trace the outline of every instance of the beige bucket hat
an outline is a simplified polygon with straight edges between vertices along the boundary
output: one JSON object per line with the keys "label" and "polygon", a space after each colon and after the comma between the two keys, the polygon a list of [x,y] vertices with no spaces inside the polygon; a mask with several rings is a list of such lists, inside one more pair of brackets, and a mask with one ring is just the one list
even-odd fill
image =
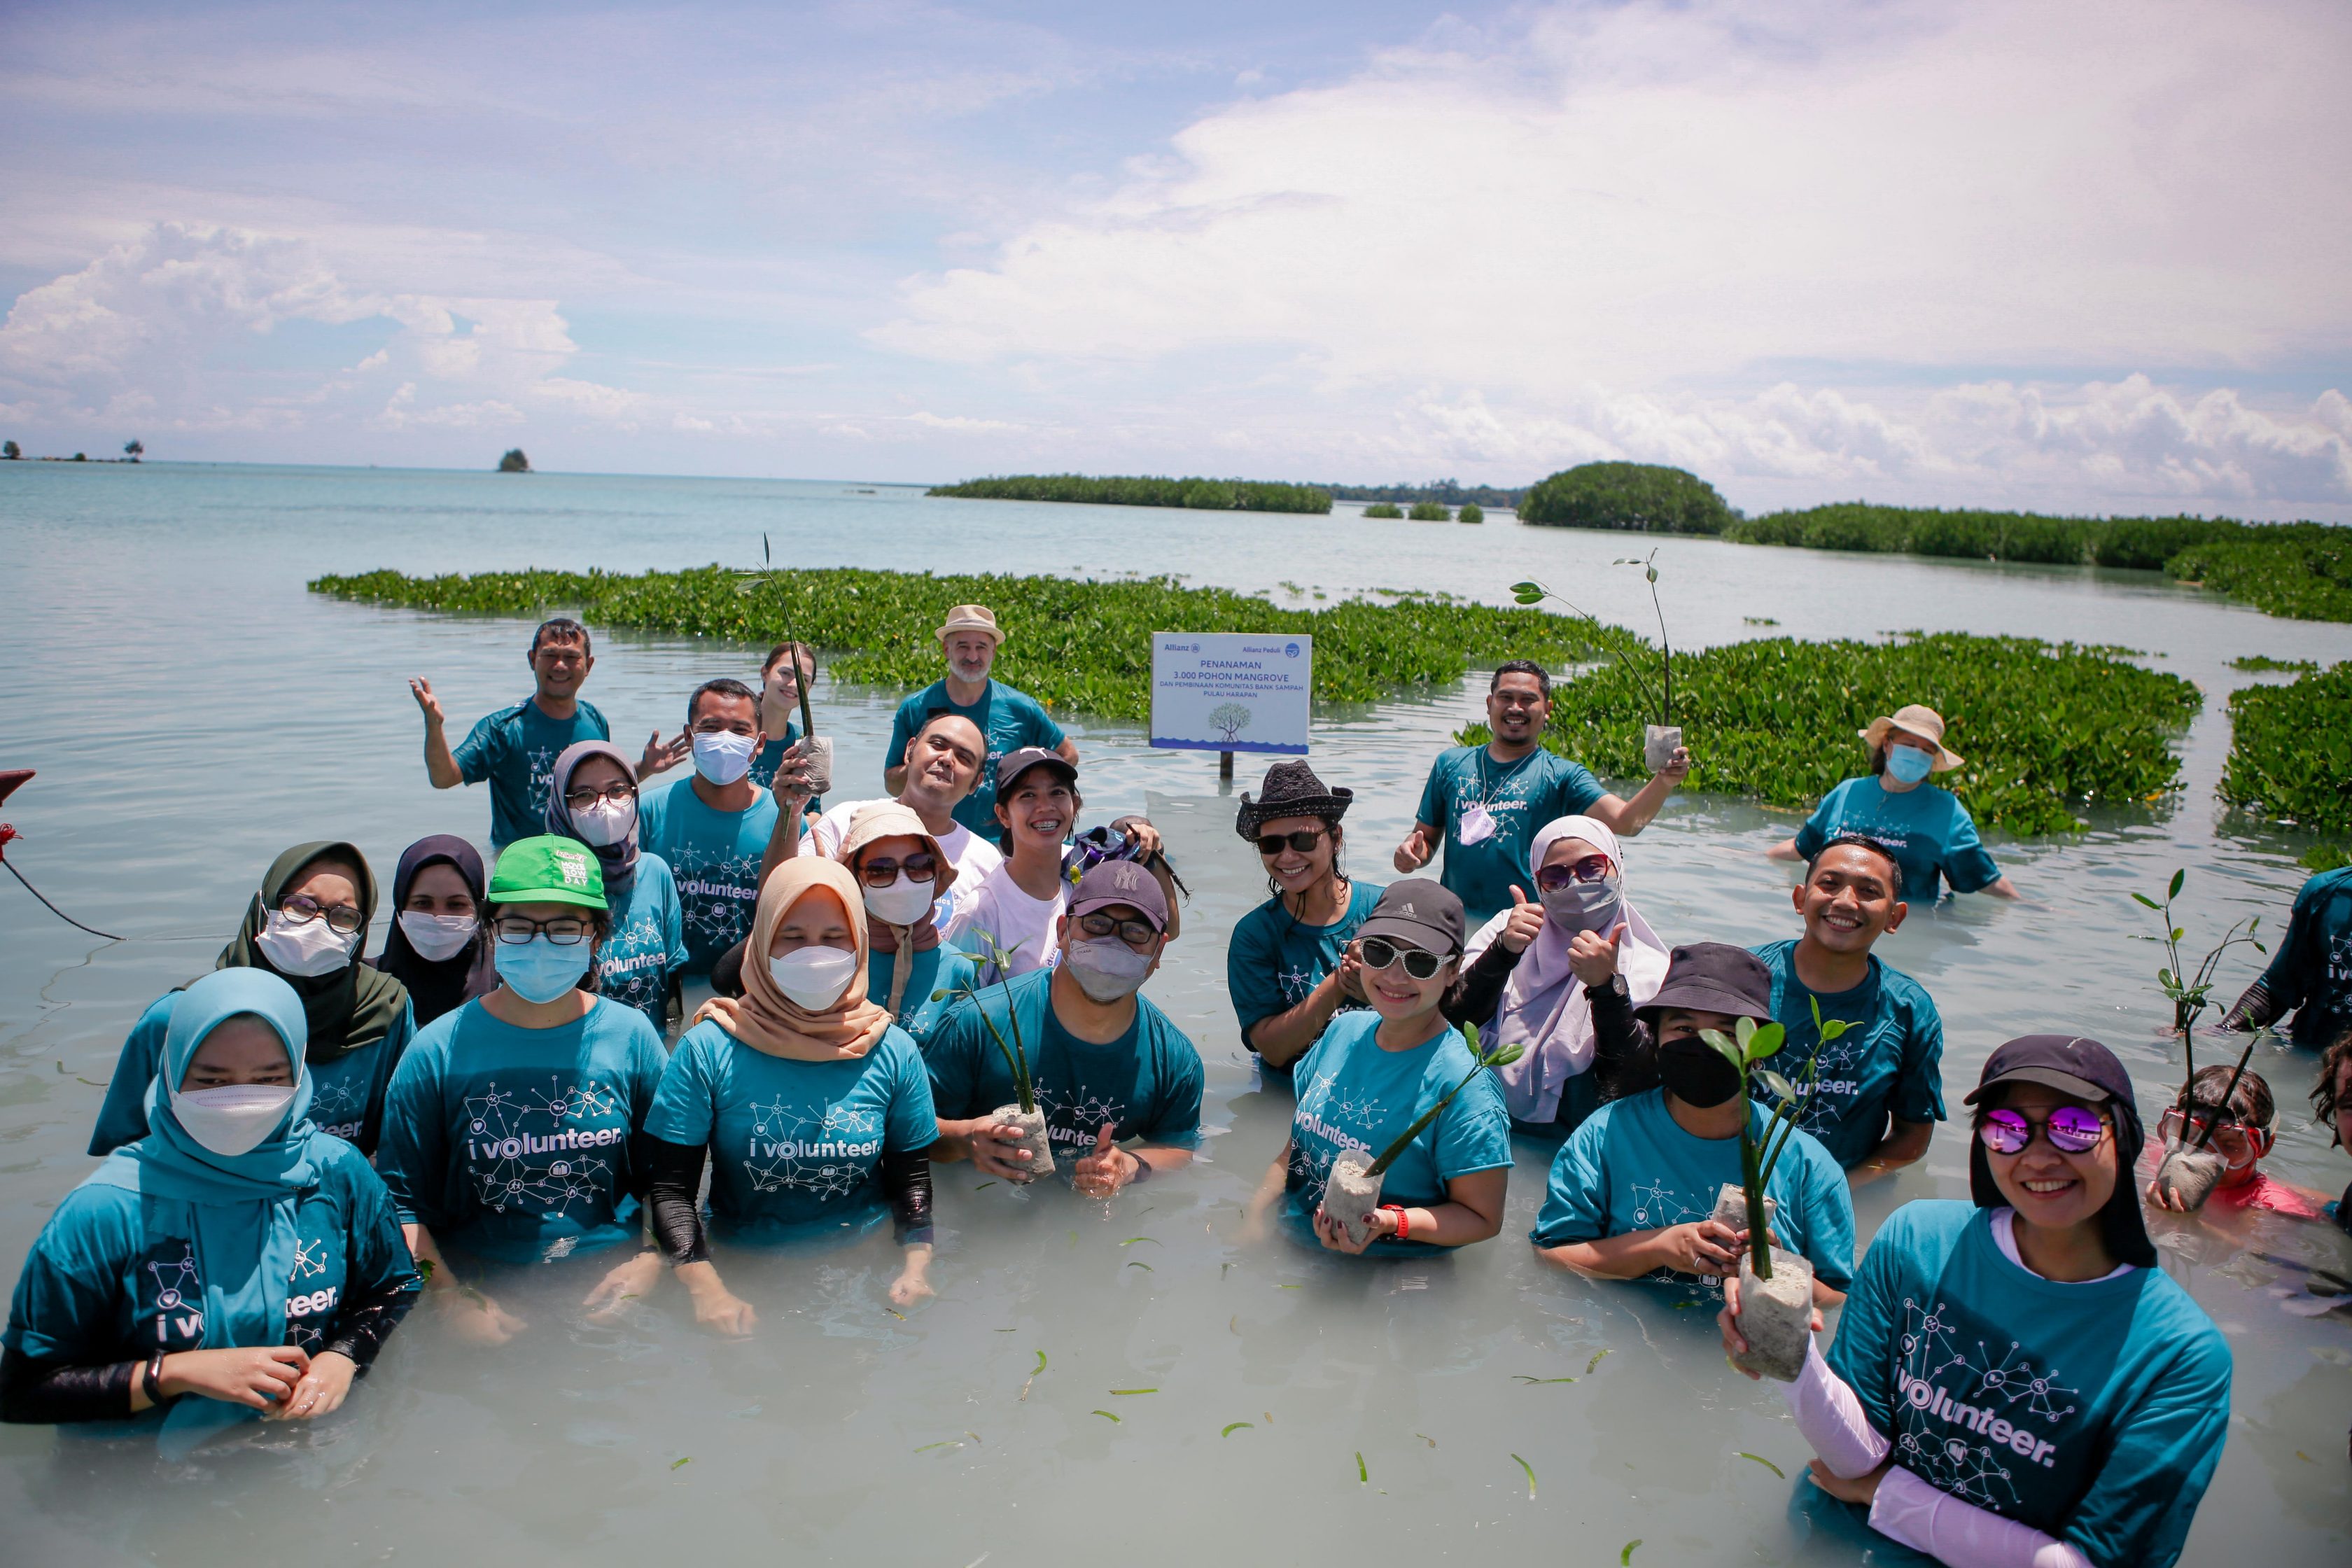
{"label": "beige bucket hat", "polygon": [[1001,647],[1006,635],[1000,626],[992,611],[985,605],[967,604],[953,606],[936,634],[938,639],[943,643],[951,635],[959,631],[979,631],[991,635]]}
{"label": "beige bucket hat", "polygon": [[879,800],[864,805],[854,812],[835,857],[845,865],[851,862],[858,850],[883,837],[905,836],[922,839],[940,863],[934,895],[944,894],[956,879],[957,869],[935,837],[913,809],[896,800]]}
{"label": "beige bucket hat", "polygon": [[1938,713],[1925,705],[1914,704],[1900,708],[1894,715],[1874,718],[1866,729],[1856,732],[1874,752],[1885,743],[1889,730],[1898,730],[1933,743],[1937,752],[1931,772],[1941,773],[1961,766],[1963,759],[1941,744],[1947,724]]}

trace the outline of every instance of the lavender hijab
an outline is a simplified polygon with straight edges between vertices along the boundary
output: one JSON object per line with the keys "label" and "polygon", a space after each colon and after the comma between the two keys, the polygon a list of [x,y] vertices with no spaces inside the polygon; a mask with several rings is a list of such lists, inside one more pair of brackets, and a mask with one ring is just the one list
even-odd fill
{"label": "lavender hijab", "polygon": [[[1549,916],[1512,972],[1495,1016],[1482,1031],[1486,1046],[1520,1044],[1525,1049],[1518,1060],[1496,1071],[1507,1110],[1517,1121],[1546,1124],[1556,1118],[1565,1084],[1591,1067],[1596,1043],[1589,997],[1569,964],[1570,946],[1580,927],[1564,927]],[[1668,949],[1622,890],[1620,900],[1593,927],[1603,937],[1622,923],[1628,929],[1620,944],[1618,968],[1637,1007],[1658,993],[1670,958]],[[1606,856],[1622,877],[1623,863],[1617,837],[1608,826],[1588,816],[1572,816],[1553,819],[1534,837],[1529,854],[1529,874],[1541,867],[1554,843],[1566,837],[1584,840]],[[1500,917],[1473,937],[1468,956],[1473,957],[1502,930]]]}

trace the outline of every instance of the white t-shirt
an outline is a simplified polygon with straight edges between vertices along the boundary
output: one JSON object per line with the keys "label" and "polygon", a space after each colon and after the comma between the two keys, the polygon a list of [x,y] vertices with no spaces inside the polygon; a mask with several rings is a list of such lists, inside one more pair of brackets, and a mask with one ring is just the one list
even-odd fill
{"label": "white t-shirt", "polygon": [[1046,901],[1034,899],[1016,884],[1006,867],[999,866],[967,897],[960,897],[945,931],[947,941],[970,950],[978,943],[965,942],[966,932],[987,931],[1000,949],[1012,950],[1012,962],[1001,971],[975,956],[982,985],[1051,966],[1056,960],[1055,935],[1057,923],[1066,906],[1067,885],[1058,881],[1054,897]]}
{"label": "white t-shirt", "polygon": [[[980,837],[961,823],[956,823],[950,833],[934,836],[958,873],[954,886],[934,904],[934,922],[945,932],[956,910],[976,894],[978,889],[1003,862],[1003,856],[995,845]],[[821,815],[812,831],[803,836],[799,852],[835,858],[855,814],[867,805],[890,803],[887,799],[878,801],[853,801],[835,805]]]}

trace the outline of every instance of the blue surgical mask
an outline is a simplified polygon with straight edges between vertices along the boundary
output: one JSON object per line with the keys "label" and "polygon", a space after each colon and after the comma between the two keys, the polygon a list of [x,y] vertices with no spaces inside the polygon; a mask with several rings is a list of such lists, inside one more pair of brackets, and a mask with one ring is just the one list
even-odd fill
{"label": "blue surgical mask", "polygon": [[557,945],[541,933],[522,943],[495,942],[495,968],[506,985],[526,1000],[535,1004],[553,1003],[576,987],[586,971],[593,953],[592,944],[585,940],[568,945]]}
{"label": "blue surgical mask", "polygon": [[1934,755],[1918,748],[1906,745],[1892,745],[1887,748],[1886,771],[1897,780],[1908,784],[1916,784],[1928,777],[1933,768]]}

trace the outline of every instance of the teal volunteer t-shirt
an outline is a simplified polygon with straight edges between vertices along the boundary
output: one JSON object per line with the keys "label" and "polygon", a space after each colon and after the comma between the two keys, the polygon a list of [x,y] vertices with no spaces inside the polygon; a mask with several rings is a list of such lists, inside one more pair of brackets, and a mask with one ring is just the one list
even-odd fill
{"label": "teal volunteer t-shirt", "polygon": [[[373,1154],[379,1140],[384,1095],[394,1072],[414,1037],[413,1011],[405,1006],[380,1041],[308,1066],[314,1090],[309,1118],[321,1129],[354,1144],[362,1154]],[[151,1004],[132,1028],[120,1054],[89,1145],[88,1153],[100,1157],[148,1134],[145,1097],[158,1072],[173,1009],[183,993],[175,989]]]}
{"label": "teal volunteer t-shirt", "polygon": [[579,700],[572,718],[560,720],[549,716],[531,697],[478,721],[452,753],[466,784],[489,783],[492,814],[491,837],[493,851],[543,831],[554,762],[566,748],[580,742],[610,740],[608,721],[593,704]]}
{"label": "teal volunteer t-shirt", "polygon": [[903,700],[897,711],[887,754],[886,767],[903,766],[907,747],[930,717],[950,712],[972,721],[985,739],[987,752],[972,793],[952,809],[955,820],[993,840],[1001,831],[993,814],[997,765],[1003,756],[1026,747],[1057,748],[1066,738],[1063,730],[1030,695],[991,679],[980,701],[967,707],[951,702],[943,679]]}
{"label": "teal volunteer t-shirt", "polygon": [[[943,941],[930,949],[916,952],[896,1021],[921,1050],[950,1010],[958,1004],[957,988],[978,984],[978,969],[969,954]],[[868,1000],[887,1007],[899,953],[870,953],[868,963]]]}
{"label": "teal volunteer t-shirt", "polygon": [[[1463,900],[1471,929],[1512,905],[1510,890],[1516,885],[1534,902],[1537,894],[1528,872],[1528,858],[1535,833],[1559,816],[1581,814],[1607,794],[1590,770],[1539,747],[1511,763],[1496,763],[1484,746],[1444,750],[1432,765],[1415,818],[1441,828],[1445,837],[1440,882]],[[1494,833],[1476,844],[1465,844],[1459,836],[1463,816],[1482,804],[1496,825]]]}
{"label": "teal volunteer t-shirt", "polygon": [[[1289,913],[1277,895],[1252,910],[1234,927],[1227,948],[1228,986],[1244,1045],[1254,1051],[1249,1034],[1256,1025],[1299,1004],[1338,966],[1346,947],[1376,906],[1383,887],[1351,879],[1349,902],[1339,920],[1326,925],[1303,924]],[[1362,1005],[1345,1001],[1343,1013]]]}
{"label": "teal volunteer t-shirt", "polygon": [[[1563,1144],[1551,1167],[1547,1194],[1529,1240],[1546,1248],[1705,1220],[1713,1213],[1721,1185],[1742,1182],[1738,1138],[1700,1139],[1683,1130],[1673,1119],[1660,1089],[1601,1105]],[[1765,1190],[1776,1205],[1774,1231],[1784,1248],[1806,1257],[1821,1282],[1843,1290],[1853,1276],[1853,1215],[1845,1174],[1819,1142],[1801,1131],[1792,1132]],[[1720,1295],[1720,1280],[1662,1268],[1646,1278]],[[1759,1134],[1769,1113],[1752,1106],[1751,1125]]]}
{"label": "teal volunteer t-shirt", "polygon": [[1843,1310],[1828,1363],[1855,1392],[1873,1427],[1893,1441],[1892,1460],[1947,1494],[2058,1538],[2103,1568],[2165,1568],[2176,1561],[2228,1435],[2232,1355],[2221,1334],[2186,1293],[2158,1269],[2135,1268],[2119,1278],[2068,1284],[2043,1279],[2004,1257],[1991,1231],[1991,1212],[1963,1202],[1925,1200],[1897,1209],[1874,1236]]}
{"label": "teal volunteer t-shirt", "polygon": [[648,1134],[672,1143],[712,1150],[709,1203],[714,1233],[733,1238],[780,1240],[843,1227],[862,1232],[888,1215],[879,1165],[884,1152],[924,1150],[938,1139],[930,1089],[920,1054],[905,1031],[892,1026],[865,1056],[849,1060],[814,1062],[772,1057],[738,1042],[712,1019],[686,1032],[670,1058],[645,1127]]}
{"label": "teal volunteer t-shirt", "polygon": [[1911,1123],[1945,1121],[1940,1069],[1943,1041],[1940,1016],[1929,994],[1910,977],[1871,955],[1865,983],[1843,993],[1814,993],[1795,974],[1794,939],[1754,948],[1771,976],[1773,1017],[1786,1028],[1786,1044],[1770,1066],[1794,1082],[1816,1052],[1811,1002],[1819,1002],[1822,1020],[1840,1019],[1852,1025],[1839,1038],[1820,1048],[1820,1069],[1797,1125],[1821,1141],[1842,1167],[1849,1170],[1862,1162],[1887,1131],[1890,1116]]}
{"label": "teal volunteer t-shirt", "polygon": [[683,779],[641,802],[640,839],[642,848],[660,857],[670,868],[680,908],[688,975],[707,975],[716,960],[748,934],[757,900],[760,868],[779,812],[772,794],[755,795],[752,805],[740,812],[720,812],[706,805],[693,790],[691,779]]}
{"label": "teal volunteer t-shirt", "polygon": [[2322,1049],[2352,1026],[2352,866],[2310,878],[2294,898],[2284,939],[2277,944],[2262,981],[2280,1016],[2292,1008],[2294,1014],[2286,1032],[2296,1044]]}
{"label": "teal volunteer t-shirt", "polygon": [[[1307,1245],[1320,1247],[1312,1228],[1335,1159],[1351,1149],[1377,1155],[1472,1071],[1475,1062],[1459,1032],[1449,1026],[1412,1050],[1390,1052],[1377,1045],[1378,1014],[1364,1010],[1336,1016],[1293,1071],[1299,1092],[1294,1119],[1282,1215],[1286,1229]],[[1425,1207],[1447,1201],[1446,1183],[1462,1175],[1512,1165],[1508,1114],[1491,1073],[1478,1073],[1431,1125],[1422,1130],[1384,1173],[1381,1203]],[[1375,1255],[1405,1256],[1439,1250],[1427,1242],[1384,1238],[1366,1249]]]}
{"label": "teal volunteer t-shirt", "polygon": [[613,912],[613,935],[600,947],[595,965],[599,994],[644,1013],[658,1033],[667,1027],[669,974],[684,970],[688,958],[683,933],[682,911],[670,868],[660,856],[640,851],[627,901]]}
{"label": "teal volunteer t-shirt", "polygon": [[443,1245],[503,1263],[556,1258],[625,1242],[636,1233],[629,1137],[641,1129],[667,1062],[658,1035],[642,1012],[599,996],[584,1017],[558,1028],[524,1029],[499,1021],[476,999],[419,1032],[394,1077],[387,1099],[378,1166],[404,1220],[424,1224]]}
{"label": "teal volunteer t-shirt", "polygon": [[1120,1037],[1101,1045],[1077,1039],[1062,1026],[1049,1005],[1053,970],[1039,970],[981,993],[978,1001],[959,1003],[936,1027],[926,1054],[938,1117],[952,1121],[978,1118],[1016,1100],[1011,1071],[981,1015],[981,1008],[1010,1044],[1016,1021],[1060,1173],[1093,1149],[1104,1123],[1113,1124],[1115,1140],[1190,1147],[1197,1142],[1204,1077],[1198,1052],[1188,1037],[1147,998],[1138,995],[1135,1020]]}
{"label": "teal volunteer t-shirt", "polygon": [[1904,900],[1916,904],[1933,903],[1939,895],[1939,879],[1948,881],[1955,892],[1974,892],[2000,879],[2000,868],[1979,843],[1972,816],[1951,792],[1926,782],[1906,792],[1889,793],[1874,775],[1845,780],[1832,789],[1794,838],[1799,854],[1810,863],[1829,841],[1842,836],[1860,836],[1885,847],[1902,870]]}

